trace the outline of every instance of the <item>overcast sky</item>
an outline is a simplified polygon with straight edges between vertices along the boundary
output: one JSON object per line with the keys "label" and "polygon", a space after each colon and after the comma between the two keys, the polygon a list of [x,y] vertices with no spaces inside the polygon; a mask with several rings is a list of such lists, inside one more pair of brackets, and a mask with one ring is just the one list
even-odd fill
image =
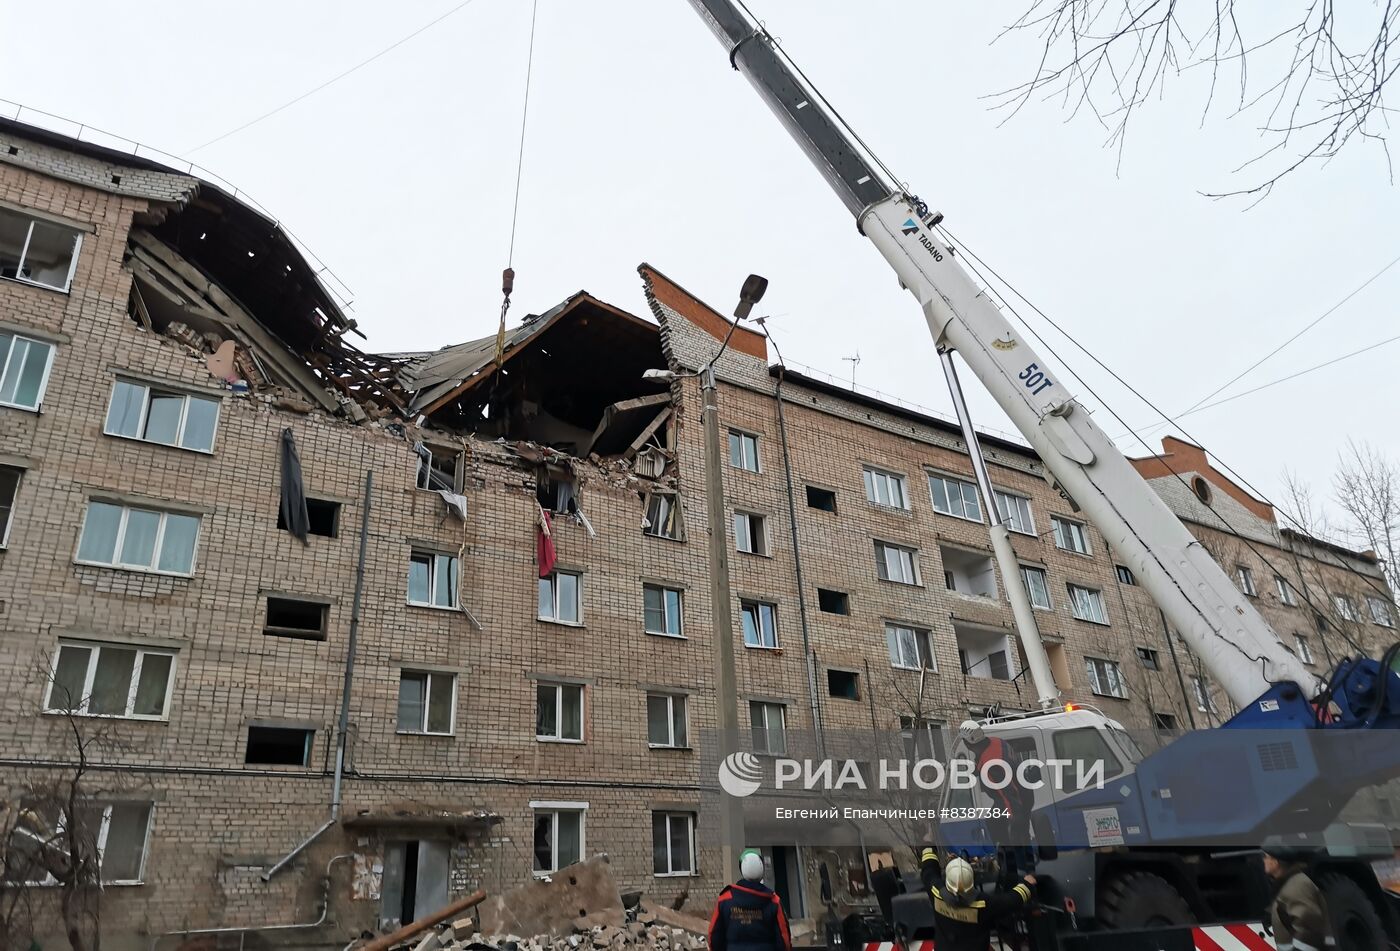
{"label": "overcast sky", "polygon": [[[1358,148],[1294,176],[1257,208],[1198,194],[1251,183],[1229,171],[1260,148],[1251,122],[1228,122],[1226,108],[1201,123],[1205,75],[1182,77],[1136,119],[1121,161],[1092,120],[1068,120],[1056,102],[1034,103],[1005,124],[985,98],[1030,75],[1039,48],[1029,35],[992,42],[1027,1],[751,0],[751,6],[888,165],[946,217],[952,231],[1151,400],[1175,414],[1214,390],[1400,256],[1400,197],[1378,148]],[[0,95],[196,160],[245,190],[273,212],[355,291],[353,311],[374,350],[426,349],[494,332],[507,253],[530,11],[528,0],[477,0],[366,67],[267,120],[197,152],[196,147],[324,82],[454,7],[461,0],[306,0],[220,5],[158,0],[104,4],[58,0],[9,7],[0,41]],[[541,0],[514,267],[518,273],[513,318],[544,310],[580,288],[638,314],[647,314],[635,268],[646,260],[724,311],[749,271],[771,280],[762,308],[787,358],[847,378],[857,352],[857,382],[945,412],[950,406],[921,314],[840,204],[741,77],[685,0]],[[1323,489],[1349,436],[1394,452],[1400,432],[1400,343],[1189,417],[1185,429],[1270,496],[1287,466]],[[1228,392],[1268,382],[1395,334],[1399,265]],[[1114,409],[1136,426],[1154,415],[1058,337],[1054,347]],[[970,383],[973,412],[982,427],[1010,428],[988,396]],[[1114,435],[1123,430],[1099,408],[1099,421]]]}

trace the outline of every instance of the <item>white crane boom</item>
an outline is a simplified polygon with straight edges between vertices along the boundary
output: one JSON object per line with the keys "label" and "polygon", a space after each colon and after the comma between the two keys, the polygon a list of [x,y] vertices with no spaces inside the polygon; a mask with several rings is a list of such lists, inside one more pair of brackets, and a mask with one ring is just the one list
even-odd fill
{"label": "white crane boom", "polygon": [[[1322,688],[1320,682],[1286,647],[1201,544],[1173,514],[1021,334],[1016,332],[984,289],[973,280],[934,229],[939,218],[901,189],[783,57],[768,34],[728,0],[689,0],[729,49],[731,64],[750,80],[855,216],[858,228],[877,248],[921,306],[937,347],[956,351],[1038,453],[1056,484],[1099,530],[1121,563],[1130,568],[1189,646],[1238,707],[1250,704],[1274,682],[1294,681],[1312,697]],[[1002,579],[1008,588],[1019,583],[1015,575]],[[1028,644],[1028,656],[1042,650]],[[1043,699],[1047,687],[1037,682]]]}

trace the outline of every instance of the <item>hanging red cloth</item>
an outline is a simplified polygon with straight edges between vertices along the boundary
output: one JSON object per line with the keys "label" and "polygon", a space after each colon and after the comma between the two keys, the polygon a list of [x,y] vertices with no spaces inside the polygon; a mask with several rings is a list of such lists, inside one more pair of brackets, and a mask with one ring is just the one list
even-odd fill
{"label": "hanging red cloth", "polygon": [[537,561],[539,569],[539,577],[543,578],[548,576],[552,573],[557,560],[556,550],[552,536],[551,521],[548,513],[537,503],[539,514],[537,546]]}

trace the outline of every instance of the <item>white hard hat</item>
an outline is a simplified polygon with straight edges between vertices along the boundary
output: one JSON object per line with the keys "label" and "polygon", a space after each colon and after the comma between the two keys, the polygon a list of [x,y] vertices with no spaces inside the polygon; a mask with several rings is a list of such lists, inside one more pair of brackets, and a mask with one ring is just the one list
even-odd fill
{"label": "white hard hat", "polygon": [[967,745],[975,745],[979,744],[985,740],[985,734],[980,724],[973,720],[966,720],[959,727],[959,736]]}
{"label": "white hard hat", "polygon": [[741,877],[750,881],[762,881],[765,873],[765,868],[762,856],[756,850],[746,850],[741,857]]}
{"label": "white hard hat", "polygon": [[944,868],[946,886],[951,895],[960,897],[969,894],[975,886],[973,869],[967,861],[961,858],[954,858],[947,863]]}

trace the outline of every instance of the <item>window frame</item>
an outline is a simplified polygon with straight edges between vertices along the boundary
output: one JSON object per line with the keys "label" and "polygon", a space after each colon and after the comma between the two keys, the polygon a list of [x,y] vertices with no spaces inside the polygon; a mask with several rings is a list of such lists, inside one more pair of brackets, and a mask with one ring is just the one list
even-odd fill
{"label": "window frame", "polygon": [[[47,217],[39,216],[7,206],[0,206],[0,217],[8,215],[29,220],[25,237],[16,265],[16,275],[9,277],[0,277],[0,279],[70,295],[77,267],[81,254],[84,232],[81,228]],[[33,236],[35,224],[71,231],[74,239],[68,270],[62,287],[20,276],[19,271],[24,265]]]}
{"label": "window frame", "polygon": [[[217,396],[195,393],[175,385],[166,386],[119,374],[113,382],[103,423],[103,434],[113,438],[176,449],[212,456],[218,436],[223,400]],[[169,443],[148,437],[144,432],[148,424],[153,399],[157,396],[182,400],[174,441]],[[122,385],[139,388],[143,393],[135,435],[113,431],[111,417],[118,390]],[[191,403],[194,399],[214,406],[213,424],[207,449],[183,444]]]}
{"label": "window frame", "polygon": [[[1071,582],[1067,582],[1068,597],[1072,615],[1075,619],[1103,626],[1110,626],[1110,622],[1106,604],[1102,590]],[[1099,613],[1102,617],[1086,617],[1080,613],[1080,604],[1076,596],[1077,591],[1094,596],[1093,603],[1097,603]]]}
{"label": "window frame", "polygon": [[[400,735],[455,736],[458,686],[458,677],[455,672],[405,667],[399,670],[399,696],[398,703],[402,705],[402,692],[405,679],[412,678],[420,678],[424,685],[420,728],[415,729],[404,728],[400,718],[400,709],[396,707],[396,723],[395,732]],[[447,678],[450,695],[448,728],[444,731],[428,729],[433,692],[433,683],[436,678]]]}
{"label": "window frame", "polygon": [[[1020,564],[1017,569],[1029,602],[1034,609],[1041,610],[1054,610],[1053,599],[1051,595],[1047,569],[1039,566]],[[1039,575],[1045,602],[1044,604],[1037,604],[1028,578],[1031,571]]]}
{"label": "window frame", "polygon": [[[182,510],[163,509],[95,496],[87,499],[74,556],[74,564],[183,578],[194,577],[198,565],[199,547],[203,532],[204,515]],[[106,562],[83,558],[80,553],[94,503],[118,508],[121,514],[113,544],[113,561]],[[195,519],[195,532],[188,571],[174,571],[158,567],[166,538],[168,517],[173,516]],[[149,566],[120,561],[130,517],[133,511],[160,515]]]}
{"label": "window frame", "polygon": [[[1086,670],[1092,693],[1096,696],[1107,697],[1128,700],[1128,691],[1120,663],[1109,659],[1085,655]],[[1117,680],[1118,692],[1113,691],[1110,681]]]}
{"label": "window frame", "polygon": [[[787,754],[786,729],[786,704],[769,700],[757,700],[751,699],[749,703],[750,713],[750,727],[753,741],[754,752],[760,755],[783,756]],[[774,709],[778,710],[780,722],[778,728],[782,749],[771,749],[769,741],[772,735],[773,727],[769,721],[769,712]],[[757,740],[758,734],[753,725],[753,713],[760,708],[763,712],[763,728],[762,735],[764,739],[763,748],[759,747]]]}
{"label": "window frame", "polygon": [[1315,659],[1310,642],[1306,637],[1299,633],[1295,632],[1294,636],[1295,646],[1295,653],[1304,664],[1310,666],[1315,665]]}
{"label": "window frame", "polygon": [[[934,471],[926,470],[929,486],[930,503],[935,513],[979,524],[985,524],[985,519],[982,513],[982,502],[975,483],[961,477]],[[948,483],[957,483],[961,513],[951,511],[951,505],[947,508],[940,508],[933,490],[934,479],[944,483],[944,500],[951,499],[951,494],[948,490]],[[973,518],[965,514],[968,506],[967,490],[971,491],[973,503],[976,507],[977,516]]]}
{"label": "window frame", "polygon": [[[672,494],[656,492],[648,492],[643,514],[643,518],[647,524],[642,528],[645,536],[681,541],[683,533],[683,525],[679,494]],[[658,507],[657,519],[652,518],[653,503]],[[660,530],[669,525],[670,533]]]}
{"label": "window frame", "polygon": [[[102,807],[102,814],[93,842],[98,857],[99,883],[102,887],[113,886],[135,886],[144,884],[150,849],[150,838],[155,810],[155,802],[140,800],[121,800],[117,801],[98,799],[82,801],[82,805],[91,808]],[[113,812],[116,806],[145,806],[145,822],[141,842],[140,860],[136,879],[106,879],[101,876],[101,867],[105,860]],[[48,870],[44,869],[44,877],[18,881],[11,881],[0,878],[0,887],[57,887],[59,883]],[[66,810],[61,810],[54,831],[56,836],[64,835],[69,821]],[[43,843],[27,829],[16,826],[12,833]]]}
{"label": "window frame", "polygon": [[[887,651],[893,669],[918,672],[924,670],[936,673],[938,669],[936,657],[932,651],[931,629],[904,622],[886,620],[884,624]],[[908,633],[914,649],[916,665],[912,666],[901,662],[905,659],[904,642],[903,634]],[[895,644],[899,646],[898,658],[891,649]]]}
{"label": "window frame", "polygon": [[[414,607],[453,611],[458,611],[460,598],[461,568],[460,559],[453,553],[420,548],[411,548],[410,553],[408,578],[406,585],[406,604]],[[417,601],[413,599],[413,589],[412,578],[414,562],[428,562],[428,601]],[[451,577],[447,585],[449,595],[456,593],[453,603],[438,603],[443,572],[439,568],[441,559],[448,559],[448,573]]]}
{"label": "window frame", "polygon": [[[288,725],[256,721],[247,724],[244,729],[244,748],[243,765],[267,768],[310,769],[317,729],[309,726]],[[248,758],[253,730],[277,730],[287,732],[295,732],[303,734],[302,759],[300,763],[249,762]]]}
{"label": "window frame", "polygon": [[1219,715],[1219,711],[1210,690],[1210,683],[1204,675],[1194,674],[1190,676],[1195,704],[1198,712]]}
{"label": "window frame", "polygon": [[[1057,549],[1086,557],[1092,557],[1093,549],[1087,524],[1059,515],[1051,515],[1051,527]],[[1077,535],[1083,544],[1083,548],[1067,546],[1064,542]],[[1074,528],[1074,532],[1067,531]]]}
{"label": "window frame", "polygon": [[[768,535],[768,518],[765,514],[744,510],[736,509],[731,520],[736,552],[755,555],[762,557],[771,557],[771,548]],[[746,525],[745,535],[751,547],[742,547],[739,526],[741,519]]]}
{"label": "window frame", "polygon": [[1296,593],[1291,583],[1281,575],[1275,574],[1274,577],[1276,589],[1280,603],[1286,606],[1293,607],[1299,606]]}
{"label": "window frame", "polygon": [[[9,400],[0,399],[0,406],[38,414],[42,409],[58,345],[50,341],[14,331],[0,329],[0,337],[10,337],[11,341],[5,355],[5,360],[0,365],[0,393],[4,392],[4,386],[15,361],[15,341],[22,340],[26,343],[26,365],[28,360],[29,348],[37,345],[46,348],[47,352],[33,406]],[[21,367],[14,372],[23,372]]]}
{"label": "window frame", "polygon": [[[827,694],[829,699],[850,702],[860,702],[865,698],[861,685],[861,672],[849,668],[828,666],[826,670],[827,678]],[[851,683],[854,688],[854,695],[850,696],[843,693],[837,693],[832,690],[832,674],[852,678]]]}
{"label": "window frame", "polygon": [[1128,586],[1138,586],[1137,580],[1131,569],[1124,565],[1115,563],[1115,575],[1119,583]]}
{"label": "window frame", "polygon": [[1137,646],[1135,649],[1137,656],[1144,669],[1151,671],[1161,671],[1160,653],[1155,649],[1143,646]]}
{"label": "window frame", "polygon": [[[556,743],[578,745],[586,743],[588,731],[586,722],[588,703],[586,696],[587,686],[582,683],[542,679],[535,682],[537,707],[535,741],[542,743]],[[564,736],[563,698],[565,690],[578,690],[579,734],[577,738]],[[555,734],[539,734],[539,711],[540,691],[550,689],[554,690],[555,716]]]}
{"label": "window frame", "polygon": [[[684,611],[685,593],[682,587],[655,582],[643,582],[643,628],[644,634],[675,639],[686,639],[684,619]],[[668,595],[674,594],[676,603],[675,631],[651,629],[648,622],[648,610],[646,600],[648,591],[659,592],[661,600],[661,612],[664,624],[669,628],[671,617]]]}
{"label": "window frame", "polygon": [[[778,603],[761,599],[740,597],[740,629],[745,649],[777,651],[781,649],[777,617]],[[750,643],[747,629],[744,623],[744,615],[752,609],[754,616],[754,627],[759,643]],[[767,609],[766,614],[770,622],[768,626],[772,636],[772,644],[764,643],[764,632],[763,619],[765,613],[763,609]]]}
{"label": "window frame", "polygon": [[[911,511],[911,502],[908,490],[907,477],[902,473],[872,465],[862,465],[863,483],[865,493],[868,503],[882,509],[898,511]],[[885,490],[884,494],[888,498],[893,499],[892,486],[897,486],[901,502],[881,501],[879,497],[882,484]]]}
{"label": "window frame", "polygon": [[[457,493],[461,492],[462,450],[444,445],[438,446],[426,442],[421,444],[428,455],[428,459],[424,459],[422,454],[415,451],[416,466],[414,484],[416,490],[437,492],[446,491]],[[450,454],[453,461],[453,470],[452,483],[449,487],[433,486],[433,473],[438,471],[433,468],[432,463],[433,458]]]}
{"label": "window frame", "polygon": [[[923,586],[918,548],[878,539],[873,540],[876,557],[877,578],[882,581],[909,586],[918,587]],[[888,554],[890,550],[896,551],[909,556],[911,580],[904,580],[890,576]],[[899,564],[903,575],[903,558]]]}
{"label": "window frame", "polygon": [[1376,597],[1367,595],[1365,599],[1371,622],[1379,626],[1392,629],[1396,626],[1390,603]]}
{"label": "window frame", "polygon": [[[1031,497],[1019,493],[993,488],[994,503],[997,508],[998,516],[1009,531],[1037,538]],[[1002,512],[1003,499],[1007,501],[1009,511],[1011,500],[1016,502],[1016,518]],[[1014,523],[1019,521],[1022,507],[1024,511],[1027,528],[1016,527]]]}
{"label": "window frame", "polygon": [[[269,593],[264,596],[264,621],[261,632],[268,636],[276,636],[318,641],[324,641],[328,638],[329,618],[331,602],[317,599],[313,597],[303,597],[274,593]],[[290,602],[300,604],[312,605],[320,609],[320,623],[316,629],[290,627],[271,624],[269,617],[273,602]]]}
{"label": "window frame", "polygon": [[1251,598],[1258,598],[1258,590],[1256,586],[1251,568],[1242,564],[1236,564],[1235,569],[1236,579],[1242,593]]}
{"label": "window frame", "polygon": [[[559,863],[559,816],[563,813],[578,814],[578,845],[577,852],[581,862],[587,857],[586,838],[586,821],[589,804],[585,802],[531,802],[532,817],[535,821],[532,825],[532,876],[543,877],[557,873],[561,867]],[[534,868],[534,863],[537,856],[533,841],[533,829],[541,815],[551,816],[551,868],[545,869]]]}
{"label": "window frame", "polygon": [[[731,427],[728,431],[729,459],[729,467],[757,474],[762,473],[761,457],[759,447],[759,434]],[[751,460],[748,456],[748,446],[752,447]],[[735,453],[736,446],[739,450],[737,463]]]}
{"label": "window frame", "polygon": [[[154,722],[169,722],[179,652],[173,648],[149,647],[140,644],[73,639],[61,639],[51,661],[42,710],[45,714],[68,715],[105,719],[140,720]],[[101,653],[104,648],[136,651],[136,657],[133,663],[124,711],[119,714],[92,713],[88,711],[92,697],[92,691]],[[53,702],[62,652],[65,647],[90,650],[79,707],[71,710],[56,706]],[[161,714],[156,715],[132,713],[146,656],[168,656],[171,662],[167,673]]]}
{"label": "window frame", "polygon": [[[693,811],[662,809],[652,810],[652,826],[653,878],[695,877],[699,874],[696,850],[696,839],[697,813]],[[671,849],[672,833],[671,822],[676,819],[684,819],[686,823],[690,865],[689,869],[679,871],[675,869]],[[659,817],[664,820],[666,861],[667,871],[661,872],[656,871],[655,858],[657,850],[656,836],[656,821]]]}
{"label": "window frame", "polygon": [[1360,612],[1351,597],[1345,594],[1334,594],[1332,598],[1334,607],[1339,617],[1348,622],[1359,622],[1361,618]]}
{"label": "window frame", "polygon": [[[536,621],[583,628],[585,622],[584,615],[584,571],[557,567],[546,576],[538,578],[536,606],[537,612]],[[575,605],[577,618],[573,620],[560,617],[560,587],[557,580],[561,574],[574,577]],[[549,616],[539,614],[538,586],[547,581],[551,584],[551,590],[553,615]]]}
{"label": "window frame", "polygon": [[0,550],[8,549],[11,531],[18,513],[20,491],[23,485],[27,470],[21,466],[7,465],[0,465],[0,479],[10,473],[14,474],[13,489],[7,501],[0,496]]}
{"label": "window frame", "polygon": [[[646,691],[647,715],[647,740],[649,749],[691,750],[688,696],[684,693],[656,689]],[[667,704],[667,714],[666,723],[669,742],[659,743],[652,738],[651,729],[650,704],[653,699],[664,699]],[[676,742],[677,711],[684,731],[683,742]]]}

